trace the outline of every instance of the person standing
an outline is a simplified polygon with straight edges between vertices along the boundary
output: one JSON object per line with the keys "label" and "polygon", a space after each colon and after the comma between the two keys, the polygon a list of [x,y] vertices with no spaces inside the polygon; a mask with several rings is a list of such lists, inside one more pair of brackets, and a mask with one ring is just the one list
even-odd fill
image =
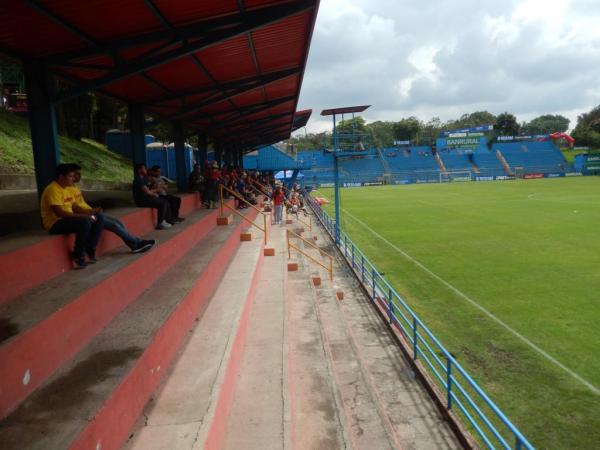
{"label": "person standing", "polygon": [[[51,234],[68,234],[75,233],[75,243],[71,256],[76,268],[81,269],[86,267],[90,263],[96,262],[95,253],[104,225],[102,215],[89,214],[79,208],[75,201],[74,195],[70,187],[74,186],[75,175],[73,168],[66,164],[59,164],[56,168],[56,179],[45,188],[41,196],[40,205],[43,227]],[[87,254],[88,260],[84,259]]]}
{"label": "person standing", "polygon": [[274,224],[278,224],[282,225],[282,218],[283,204],[285,200],[284,194],[280,187],[277,187],[273,194],[274,216]]}

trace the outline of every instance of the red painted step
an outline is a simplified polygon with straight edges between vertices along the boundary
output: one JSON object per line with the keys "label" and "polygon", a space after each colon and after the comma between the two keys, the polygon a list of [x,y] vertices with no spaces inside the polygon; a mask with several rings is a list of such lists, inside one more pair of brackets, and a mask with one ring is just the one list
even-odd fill
{"label": "red painted step", "polygon": [[[11,325],[11,318],[22,330],[0,344],[0,418],[5,417],[60,366],[74,355],[125,307],[133,301],[159,277],[169,270],[185,253],[214,228],[218,210],[197,212],[181,225],[156,234],[170,238],[144,255],[108,255],[97,264],[82,271],[72,271],[14,300],[0,309],[0,318]],[[74,295],[61,297],[52,287],[59,289],[60,285],[72,287]]]}
{"label": "red painted step", "polygon": [[239,238],[242,223],[238,219],[231,227],[218,227],[202,240],[175,266],[161,277],[133,303],[126,308],[71,361],[62,368],[18,409],[0,424],[0,449],[20,448],[37,449],[55,448],[116,450],[122,446],[148,399],[166,373],[186,335],[206,306],[240,243]]}
{"label": "red painted step", "polygon": [[[73,236],[56,236],[39,233],[28,233],[17,236],[8,236],[2,239],[0,247],[0,284],[3,288],[0,292],[0,304],[4,303],[52,278],[70,270],[72,266],[67,250],[73,246]],[[147,208],[128,209],[124,216],[119,212],[115,213],[123,222],[133,235],[144,235],[154,230],[155,214],[153,209]],[[122,245],[122,241],[115,235],[107,232],[103,234],[98,250],[99,255]],[[180,214],[184,216],[201,207],[197,194],[183,194]]]}

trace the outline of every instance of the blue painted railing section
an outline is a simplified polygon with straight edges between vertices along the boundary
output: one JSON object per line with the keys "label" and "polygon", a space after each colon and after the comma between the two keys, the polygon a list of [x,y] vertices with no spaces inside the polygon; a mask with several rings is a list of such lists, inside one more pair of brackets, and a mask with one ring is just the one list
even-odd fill
{"label": "blue painted railing section", "polygon": [[[410,345],[413,359],[421,362],[445,393],[447,409],[453,411],[466,420],[487,448],[492,449],[500,448],[509,449],[535,449],[487,395],[441,343],[353,242],[343,230],[337,230],[340,237],[339,249],[345,257],[357,276],[368,290],[372,300],[378,303],[387,313],[389,325],[395,327]],[[333,240],[336,233],[335,223],[311,196],[307,194],[306,199]],[[492,420],[500,425],[493,425]]]}

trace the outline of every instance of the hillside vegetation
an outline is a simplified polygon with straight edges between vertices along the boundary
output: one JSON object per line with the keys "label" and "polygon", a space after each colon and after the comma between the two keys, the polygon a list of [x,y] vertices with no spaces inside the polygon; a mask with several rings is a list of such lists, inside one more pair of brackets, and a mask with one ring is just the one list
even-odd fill
{"label": "hillside vegetation", "polygon": [[[89,139],[77,140],[61,136],[59,141],[61,162],[76,162],[82,166],[85,177],[89,179],[120,182],[127,182],[131,180],[132,169],[130,160],[108,150],[105,145]],[[0,109],[0,174],[15,174],[34,175],[33,156],[29,126],[27,118]]]}

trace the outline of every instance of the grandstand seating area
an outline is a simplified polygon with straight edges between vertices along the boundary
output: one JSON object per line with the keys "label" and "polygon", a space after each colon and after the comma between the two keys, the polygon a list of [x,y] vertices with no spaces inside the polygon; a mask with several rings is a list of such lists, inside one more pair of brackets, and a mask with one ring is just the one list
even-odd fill
{"label": "grandstand seating area", "polygon": [[[572,167],[567,163],[559,149],[549,140],[548,142],[531,142],[494,144],[492,150],[481,146],[467,151],[463,149],[442,149],[438,153],[447,171],[471,171],[473,176],[503,176],[507,174],[495,151],[500,149],[510,167],[523,167],[526,173],[562,173],[572,171]],[[436,181],[440,179],[440,169],[430,147],[420,146],[402,149],[394,148],[385,148],[378,152],[355,158],[344,157],[340,162],[340,174],[342,182],[376,182],[386,178],[391,183],[418,182]],[[297,159],[310,163],[311,169],[303,171],[306,184],[333,183],[333,153],[320,150],[299,151]]]}
{"label": "grandstand seating area", "polygon": [[522,167],[529,173],[540,173],[563,172],[570,171],[570,167],[562,154],[551,141],[539,142],[507,143],[493,145],[493,151],[500,150],[511,168]]}

